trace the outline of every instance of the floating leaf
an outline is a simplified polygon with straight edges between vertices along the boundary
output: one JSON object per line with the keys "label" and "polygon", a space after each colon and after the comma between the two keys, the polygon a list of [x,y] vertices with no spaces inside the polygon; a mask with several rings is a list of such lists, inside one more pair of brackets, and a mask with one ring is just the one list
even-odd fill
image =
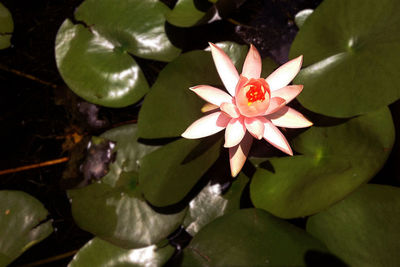
{"label": "floating leaf", "polygon": [[9,11],[1,2],[0,4],[0,49],[4,49],[9,47],[11,45],[10,41],[11,37],[11,33],[12,33],[14,29],[14,25],[11,13]]}
{"label": "floating leaf", "polygon": [[115,162],[111,164],[109,173],[98,182],[82,188],[68,191],[68,193],[71,199],[72,211],[74,217],[78,225],[82,228],[116,245],[127,248],[137,248],[151,245],[165,238],[171,233],[176,230],[183,220],[185,214],[185,210],[174,214],[161,214],[154,211],[146,202],[142,196],[142,184],[138,183],[138,178],[139,160],[146,154],[155,149],[155,147],[141,144],[137,142],[136,129],[137,129],[135,124],[112,129],[101,136],[116,142],[116,146],[115,150],[117,154]]}
{"label": "floating leaf", "polygon": [[178,0],[173,10],[170,11],[166,16],[167,21],[173,25],[180,27],[190,27],[194,25],[200,20],[202,19],[205,14],[205,12],[203,12],[197,9],[194,3],[194,0]]}
{"label": "floating leaf", "polygon": [[221,144],[221,140],[214,142],[213,139],[206,138],[202,140],[196,140],[180,139],[169,144],[147,155],[141,162],[142,165],[139,176],[139,182],[143,189],[142,189],[145,199],[149,201],[152,205],[160,207],[175,204],[184,198],[198,181],[218,158]]}
{"label": "floating leaf", "polygon": [[309,218],[307,225],[307,231],[324,242],[330,250],[343,259],[351,266],[369,266],[373,267],[380,266],[400,266],[400,242],[399,244],[400,234],[398,227],[400,224],[400,188],[388,186],[368,184],[361,187],[342,201],[329,208],[329,209]]}
{"label": "floating leaf", "polygon": [[223,215],[236,210],[240,208],[240,201],[242,192],[248,181],[248,177],[241,173],[233,182],[229,190],[224,194],[222,194],[222,188],[220,184],[208,184],[189,204],[189,208],[183,224],[187,232],[193,236],[203,227],[215,219]]}
{"label": "floating leaf", "polygon": [[311,14],[297,35],[290,52],[291,58],[303,54],[305,67],[295,79],[295,84],[304,84],[304,89],[298,98],[305,107],[315,112],[337,117],[349,117],[375,110],[396,101],[400,95],[400,77],[397,70],[400,63],[400,18],[400,2],[396,0],[387,0],[371,2],[360,0],[328,0],[322,2],[320,6]]}
{"label": "floating leaf", "polygon": [[44,207],[38,200],[23,192],[17,191],[8,191],[4,190],[0,192],[0,266],[6,266],[19,256],[26,250],[37,243],[41,241],[51,234],[53,230],[51,220],[44,221],[48,215],[48,211]]}
{"label": "floating leaf", "polygon": [[387,108],[355,118],[337,126],[325,127],[312,127],[292,141],[294,150],[302,154],[291,157],[275,158],[270,160],[273,169],[269,171],[258,167],[250,186],[251,199],[256,207],[264,209],[279,217],[290,218],[305,216],[321,211],[343,198],[375,175],[386,161],[394,141],[394,128],[390,112]]}
{"label": "floating leaf", "polygon": [[98,238],[91,239],[83,248],[81,248],[78,252],[68,266],[73,267],[102,266],[123,266],[142,267],[153,266],[151,267],[163,266],[173,254],[175,250],[172,246],[167,246],[162,248],[158,248],[154,245],[138,249],[132,249],[130,250],[121,248]]}
{"label": "floating leaf", "polygon": [[[174,61],[169,64],[161,71],[157,80],[146,97],[139,114],[139,136],[145,138],[154,138],[173,137],[180,136],[189,125],[202,116],[200,109],[205,102],[199,98],[196,94],[189,90],[189,88],[196,85],[205,84],[216,86],[222,88],[220,79],[215,68],[210,52],[200,51],[191,51],[180,56]],[[241,46],[231,42],[226,42],[218,44],[231,58],[240,72],[248,49],[248,46]],[[264,71],[270,72],[275,66],[271,59],[266,58],[263,62]]]}
{"label": "floating leaf", "polygon": [[189,245],[184,251],[183,266],[304,266],[304,256],[310,251],[325,251],[326,249],[324,245],[301,229],[294,226],[285,221],[279,219],[262,210],[256,209],[245,209],[236,211],[223,216],[210,223],[198,232]]}
{"label": "floating leaf", "polygon": [[81,24],[74,25],[70,20],[66,20],[59,29],[56,40],[56,59],[58,68],[63,79],[72,90],[81,97],[90,102],[109,107],[123,107],[134,103],[140,100],[148,90],[148,84],[139,66],[130,54],[144,58],[165,61],[170,61],[181,52],[170,43],[165,33],[164,26],[165,20],[164,15],[169,9],[159,1],[153,0],[125,0],[119,1],[117,6],[113,1],[99,0],[86,0],[77,10],[75,15],[76,19],[85,23],[86,27]]}

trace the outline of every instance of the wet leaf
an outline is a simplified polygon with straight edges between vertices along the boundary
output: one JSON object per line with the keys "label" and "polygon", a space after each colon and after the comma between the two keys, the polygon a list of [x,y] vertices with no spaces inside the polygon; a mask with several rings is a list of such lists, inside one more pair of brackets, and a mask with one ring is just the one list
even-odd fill
{"label": "wet leaf", "polygon": [[168,144],[144,157],[141,162],[142,166],[139,175],[139,182],[143,189],[144,198],[153,205],[159,207],[171,205],[176,203],[182,200],[217,159],[219,155],[221,143],[221,139],[216,142],[212,139],[192,140],[184,139],[180,139]]}
{"label": "wet leaf", "polygon": [[302,10],[295,15],[295,22],[298,28],[301,28],[308,17],[312,14],[314,10],[312,9],[306,9]]}
{"label": "wet leaf", "polygon": [[301,154],[292,157],[274,158],[270,160],[271,167],[269,171],[258,167],[250,186],[251,199],[256,207],[264,209],[279,217],[290,218],[305,216],[321,211],[343,198],[375,175],[386,161],[394,142],[394,128],[390,112],[387,108],[386,108],[352,119],[345,123],[336,126],[324,127],[318,127],[314,126],[296,138],[291,142],[293,149]]}
{"label": "wet leaf", "polygon": [[68,191],[71,202],[73,215],[77,223],[81,228],[94,234],[99,237],[124,248],[137,248],[151,245],[165,238],[177,228],[183,220],[186,210],[171,214],[162,214],[154,211],[142,197],[142,184],[138,182],[139,161],[144,156],[158,147],[145,145],[138,143],[136,134],[137,130],[136,125],[129,125],[112,129],[101,136],[117,143],[114,150],[117,154],[115,162],[111,164],[109,173],[98,182],[82,188]]}
{"label": "wet leaf", "polygon": [[222,186],[219,184],[208,184],[189,204],[189,208],[183,224],[187,232],[193,236],[203,227],[215,219],[225,214],[239,209],[242,192],[249,179],[242,172],[232,183],[232,185],[226,193],[222,194]]}
{"label": "wet leaf", "polygon": [[305,266],[304,259],[305,254],[310,250],[317,251],[325,251],[326,249],[324,245],[301,229],[294,226],[285,221],[279,219],[262,210],[256,209],[245,209],[233,212],[223,216],[213,221],[198,232],[189,245],[184,251],[183,266]]}
{"label": "wet leaf", "polygon": [[295,84],[304,84],[304,89],[298,98],[305,107],[315,112],[336,117],[348,117],[372,111],[392,103],[400,97],[400,77],[397,71],[400,61],[400,18],[398,14],[400,10],[400,2],[396,0],[386,0],[372,3],[361,0],[328,0],[323,2],[309,17],[306,22],[301,28],[291,48],[290,57],[293,58],[301,54],[304,55],[304,68],[294,80]]}
{"label": "wet leaf", "polygon": [[0,266],[5,266],[9,264],[29,248],[49,236],[53,231],[52,224],[50,220],[45,221],[48,215],[48,211],[44,207],[38,200],[23,192],[19,191],[13,191],[1,190],[0,195]]}
{"label": "wet leaf", "polygon": [[130,250],[121,248],[98,238],[94,238],[87,243],[83,248],[81,248],[70,263],[69,266],[73,267],[102,266],[133,266],[131,267],[163,266],[173,254],[175,250],[172,246],[167,246],[162,248],[158,248],[154,245],[138,249],[132,249]]}
{"label": "wet leaf", "polygon": [[361,187],[353,193],[343,200],[326,210],[309,218],[307,225],[307,231],[325,243],[329,249],[344,260],[351,266],[400,266],[400,249],[398,225],[400,224],[400,188],[381,185],[368,184]]}
{"label": "wet leaf", "polygon": [[10,39],[11,41],[11,35],[14,29],[14,25],[11,13],[9,11],[1,2],[0,5],[0,49],[4,49],[9,47],[11,44]]}
{"label": "wet leaf", "polygon": [[127,0],[119,1],[117,6],[114,2],[103,0],[85,0],[76,12],[74,17],[85,25],[75,24],[68,20],[63,23],[57,35],[56,42],[56,59],[58,68],[63,79],[72,90],[81,97],[90,102],[109,107],[123,107],[135,103],[141,99],[148,90],[148,84],[139,66],[130,54],[143,58],[169,62],[181,52],[170,43],[166,35],[164,27],[165,20],[164,14],[169,11],[168,7],[156,0]]}
{"label": "wet leaf", "polygon": [[[145,138],[154,138],[173,137],[180,136],[188,126],[203,115],[200,110],[205,102],[188,88],[196,85],[205,84],[223,88],[222,83],[215,68],[210,52],[200,51],[193,51],[181,55],[174,61],[169,64],[161,71],[157,80],[146,97],[139,114],[139,136]],[[243,63],[249,47],[239,45],[231,42],[218,43],[232,59],[240,73]],[[271,59],[266,58],[263,62],[263,71],[269,73],[275,66]]]}

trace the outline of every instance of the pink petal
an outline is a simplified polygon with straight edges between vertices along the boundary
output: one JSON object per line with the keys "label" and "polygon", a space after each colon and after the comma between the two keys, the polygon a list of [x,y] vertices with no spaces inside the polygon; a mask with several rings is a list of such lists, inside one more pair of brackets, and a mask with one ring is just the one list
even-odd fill
{"label": "pink petal", "polygon": [[282,151],[290,155],[294,155],[286,139],[283,134],[279,131],[279,129],[272,124],[272,122],[264,118],[264,128],[265,126],[264,135],[264,139],[270,143],[272,145]]}
{"label": "pink petal", "polygon": [[201,109],[201,112],[204,113],[215,110],[215,109],[219,109],[219,106],[217,106],[213,104],[209,103],[205,103]]}
{"label": "pink petal", "polygon": [[271,93],[271,97],[280,97],[284,99],[285,99],[286,103],[287,104],[295,98],[303,89],[303,85],[289,85],[276,90],[272,92]]}
{"label": "pink petal", "polygon": [[270,99],[270,103],[267,109],[264,114],[265,115],[267,115],[275,112],[282,108],[286,105],[286,101],[282,98],[278,97],[274,97]]}
{"label": "pink petal", "polygon": [[244,121],[247,129],[254,137],[260,140],[261,139],[262,139],[264,132],[264,124],[261,120],[256,117],[250,118],[246,117]]}
{"label": "pink petal", "polygon": [[274,113],[267,116],[265,118],[270,119],[273,124],[279,127],[292,128],[301,128],[308,127],[313,125],[314,124],[307,119],[302,115],[302,114],[297,111],[293,109],[288,107],[285,107],[280,110],[279,111]]}
{"label": "pink petal", "polygon": [[239,75],[233,63],[223,50],[214,44],[213,43],[209,43],[211,50],[211,51],[216,68],[223,83],[225,87],[232,96],[234,96],[235,90],[236,85],[239,79]]}
{"label": "pink petal", "polygon": [[226,115],[222,112],[218,111],[203,117],[197,120],[190,125],[182,135],[182,137],[189,139],[195,139],[205,137],[216,133],[226,128],[226,127],[231,119],[230,117]]}
{"label": "pink petal", "polygon": [[232,177],[236,177],[237,175],[241,170],[246,160],[252,144],[253,140],[252,136],[249,134],[245,134],[245,135],[242,140],[237,146],[229,148],[229,153],[230,163],[231,173]]}
{"label": "pink petal", "polygon": [[242,75],[250,79],[250,78],[254,78],[256,79],[260,78],[260,76],[262,68],[262,64],[260,55],[256,48],[251,44],[243,66]]}
{"label": "pink petal", "polygon": [[221,110],[226,113],[233,118],[239,118],[240,116],[240,114],[238,109],[235,104],[229,103],[222,103],[220,107]]}
{"label": "pink petal", "polygon": [[206,101],[212,104],[219,106],[224,102],[232,102],[232,97],[227,93],[217,88],[211,86],[205,85],[198,85],[200,86],[191,87],[190,90],[191,90]]}
{"label": "pink petal", "polygon": [[243,138],[246,132],[246,128],[244,124],[243,117],[238,118],[234,119],[236,118],[231,119],[226,128],[225,135],[225,142],[224,147],[228,147],[227,148],[235,146],[239,144]]}
{"label": "pink petal", "polygon": [[298,57],[288,62],[281,66],[266,78],[267,83],[269,84],[271,92],[272,91],[274,91],[283,87],[284,87],[290,83],[297,74],[299,71],[301,67],[303,59],[303,55]]}

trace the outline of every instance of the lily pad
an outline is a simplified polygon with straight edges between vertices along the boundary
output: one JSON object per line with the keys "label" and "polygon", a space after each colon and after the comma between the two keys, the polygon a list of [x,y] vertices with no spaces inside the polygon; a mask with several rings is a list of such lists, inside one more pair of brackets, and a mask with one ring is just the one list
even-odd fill
{"label": "lily pad", "polygon": [[329,208],[329,209],[309,218],[307,225],[307,231],[325,243],[329,249],[344,260],[351,266],[369,266],[373,267],[380,266],[400,266],[400,242],[399,244],[400,234],[398,227],[400,224],[400,188],[381,185],[368,184],[361,187],[342,201]]}
{"label": "lily pad", "polygon": [[[203,115],[200,110],[202,106],[205,102],[188,88],[196,85],[205,84],[223,88],[222,83],[218,75],[210,52],[200,51],[193,51],[181,55],[174,61],[168,64],[160,73],[158,78],[145,99],[139,114],[139,136],[145,138],[154,138],[173,137],[180,136],[188,126]],[[248,49],[248,46],[243,46],[230,42],[225,42],[218,44],[231,58],[240,72]],[[270,72],[275,66],[272,60],[267,58],[264,61],[263,71]]]}
{"label": "lily pad", "polygon": [[301,28],[308,17],[312,14],[314,10],[312,9],[306,9],[302,10],[295,15],[295,22],[298,28]]}
{"label": "lily pad", "polygon": [[205,12],[203,12],[197,9],[195,5],[194,0],[178,0],[173,10],[170,11],[166,16],[167,21],[173,25],[180,27],[190,27],[196,24],[198,21],[202,19],[205,14]]}
{"label": "lily pad", "polygon": [[220,184],[208,184],[189,204],[189,208],[183,224],[187,232],[193,236],[203,227],[215,219],[225,214],[239,209],[242,192],[249,179],[242,173],[233,181],[229,190],[224,194],[222,194],[222,188]]}
{"label": "lily pad", "polygon": [[142,189],[145,199],[149,201],[152,205],[159,207],[167,206],[175,204],[183,199],[217,159],[219,155],[221,143],[221,139],[215,142],[214,139],[207,138],[200,140],[189,140],[183,138],[168,144],[144,157],[141,162],[141,167],[139,175],[139,183],[143,189]]}
{"label": "lily pad", "polygon": [[183,262],[182,266],[305,266],[304,258],[308,251],[326,251],[325,246],[303,230],[292,225],[285,221],[279,219],[262,210],[256,209],[245,209],[230,213],[219,218],[207,225],[198,232],[184,251]]}
{"label": "lily pad", "polygon": [[94,234],[116,245],[126,248],[136,248],[148,246],[158,242],[177,229],[183,220],[186,210],[172,214],[162,214],[154,211],[142,197],[142,184],[138,183],[139,162],[141,157],[157,148],[138,143],[136,133],[137,129],[136,125],[129,125],[110,130],[101,136],[116,142],[115,150],[117,154],[115,162],[111,164],[109,173],[98,182],[79,189],[70,190],[68,194],[71,199],[72,213],[77,223],[81,228]]}
{"label": "lily pad", "polygon": [[270,159],[271,170],[257,169],[250,186],[251,199],[256,207],[264,209],[279,217],[290,218],[305,216],[321,211],[336,202],[342,199],[361,185],[372,178],[384,164],[390,152],[394,142],[394,128],[389,109],[385,108],[353,119],[345,123],[336,126],[324,127],[313,127],[297,137],[291,142],[294,150],[302,154],[291,157],[275,158]]}
{"label": "lily pad", "polygon": [[94,266],[133,266],[131,267],[163,266],[173,254],[175,250],[172,246],[166,246],[162,248],[159,248],[155,245],[150,246],[138,249],[132,249],[130,250],[121,248],[98,238],[94,238],[87,243],[84,247],[80,249],[68,266],[75,267],[83,266],[81,267]]}
{"label": "lily pad", "polygon": [[64,21],[57,34],[55,51],[57,65],[61,75],[69,87],[78,95],[88,101],[97,104],[110,107],[123,107],[139,101],[148,92],[148,84],[139,66],[131,54],[143,58],[164,61],[170,61],[181,52],[170,43],[165,33],[164,26],[165,21],[164,14],[169,11],[168,7],[156,0],[127,0],[119,1],[117,6],[114,2],[103,0],[87,0],[76,10],[75,18],[85,24],[74,24],[69,20]]}
{"label": "lily pad", "polygon": [[0,5],[0,49],[4,49],[9,47],[11,44],[10,39],[11,41],[11,35],[14,29],[14,25],[11,13],[9,11],[1,2]]}
{"label": "lily pad", "polygon": [[400,77],[397,70],[400,63],[400,17],[396,14],[400,13],[400,2],[396,0],[385,0],[377,2],[369,2],[361,0],[328,0],[323,2],[307,19],[294,40],[290,53],[290,57],[295,57],[303,53],[305,67],[293,81],[297,84],[304,84],[304,89],[297,99],[307,108],[315,112],[336,117],[349,117],[373,111],[396,101],[400,96]]}
{"label": "lily pad", "polygon": [[0,266],[6,266],[32,246],[49,236],[53,231],[51,220],[44,221],[48,215],[48,211],[44,207],[38,200],[23,192],[19,191],[12,191],[2,190],[0,194]]}

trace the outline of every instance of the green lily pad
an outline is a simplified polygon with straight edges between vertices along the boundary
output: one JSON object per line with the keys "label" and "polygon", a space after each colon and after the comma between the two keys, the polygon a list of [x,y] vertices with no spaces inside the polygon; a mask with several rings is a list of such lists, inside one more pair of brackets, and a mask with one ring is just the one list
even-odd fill
{"label": "green lily pad", "polygon": [[279,217],[290,218],[305,216],[321,211],[336,202],[342,199],[362,184],[371,179],[384,164],[390,152],[394,142],[394,128],[389,109],[386,108],[352,119],[345,123],[336,126],[324,127],[312,127],[292,141],[293,149],[302,154],[291,157],[273,158],[270,161],[273,170],[257,169],[250,186],[251,199],[256,207],[264,209]]}
{"label": "green lily pad", "polygon": [[177,229],[183,220],[186,210],[173,214],[162,214],[154,211],[142,197],[142,184],[138,182],[138,171],[140,167],[139,162],[142,157],[156,148],[138,143],[136,133],[137,129],[136,125],[127,125],[110,130],[101,136],[116,142],[115,150],[117,154],[115,162],[111,164],[109,173],[98,182],[82,188],[68,191],[71,202],[73,217],[81,228],[94,234],[116,245],[126,248],[136,248],[148,246],[158,242]]}
{"label": "green lily pad", "polygon": [[309,218],[307,225],[307,230],[313,235],[324,242],[330,250],[347,262],[351,266],[363,266],[367,267],[388,266],[400,266],[400,242],[399,244],[400,234],[398,227],[400,224],[400,188],[388,186],[368,184],[361,187],[342,201],[329,208],[329,209]]}
{"label": "green lily pad", "polygon": [[215,185],[208,184],[189,204],[189,208],[183,224],[187,232],[193,236],[203,227],[215,219],[223,215],[236,210],[240,209],[240,201],[243,189],[249,181],[248,177],[241,173],[233,182],[229,190],[224,194],[220,193],[222,189],[220,184],[213,184]]}
{"label": "green lily pad", "polygon": [[400,13],[400,3],[396,0],[385,0],[373,3],[361,0],[328,0],[322,2],[320,6],[311,14],[298,33],[291,48],[290,55],[291,59],[303,53],[305,67],[293,81],[297,84],[304,84],[304,89],[297,99],[306,107],[315,112],[336,117],[348,117],[369,112],[387,105],[397,100],[400,96],[400,77],[397,70],[400,63],[400,36],[400,17],[396,14]]}
{"label": "green lily pad", "polygon": [[0,266],[6,266],[32,246],[49,236],[53,231],[51,220],[44,221],[48,215],[48,211],[44,207],[38,200],[23,192],[19,191],[10,191],[4,190],[0,192]]}
{"label": "green lily pad", "polygon": [[178,0],[173,10],[170,11],[166,16],[167,21],[173,25],[180,27],[190,27],[194,25],[200,20],[202,19],[205,14],[205,12],[203,12],[197,9],[194,3],[194,0]]}
{"label": "green lily pad", "polygon": [[90,102],[109,107],[122,107],[130,105],[140,100],[148,92],[148,84],[138,64],[130,54],[143,58],[164,61],[170,61],[181,52],[169,42],[164,29],[165,18],[164,14],[169,11],[168,7],[156,0],[127,0],[119,1],[117,5],[113,2],[102,0],[86,0],[77,10],[75,16],[77,20],[83,21],[86,26],[79,24],[74,24],[69,20],[64,21],[57,34],[55,51],[57,65],[61,75],[69,87],[79,96]]}
{"label": "green lily pad", "polygon": [[163,266],[173,254],[175,250],[172,246],[166,246],[162,248],[158,248],[154,245],[138,249],[132,249],[130,250],[121,248],[98,238],[94,238],[87,243],[84,247],[80,249],[68,266],[75,267],[83,266],[81,267],[94,266],[125,266],[140,267],[155,266],[153,267]]}
{"label": "green lily pad", "polygon": [[9,47],[11,44],[10,39],[11,41],[11,33],[12,33],[14,29],[14,25],[11,13],[9,11],[1,2],[0,4],[0,49],[4,49]]}
{"label": "green lily pad", "polygon": [[[202,84],[212,85],[218,87],[223,88],[222,83],[218,75],[210,52],[200,51],[193,51],[181,55],[174,61],[168,64],[160,73],[158,78],[145,99],[139,114],[139,136],[145,138],[154,138],[173,137],[180,136],[188,126],[203,115],[200,110],[205,102],[193,92],[189,90],[190,87]],[[231,58],[240,72],[248,50],[248,46],[243,46],[230,42],[225,42],[218,44]],[[263,62],[263,71],[270,72],[275,66],[272,60],[267,58]]]}
{"label": "green lily pad", "polygon": [[145,199],[149,201],[152,205],[160,207],[174,204],[182,200],[217,159],[220,151],[221,140],[216,142],[212,139],[208,138],[200,140],[189,140],[183,138],[168,144],[144,157],[141,161],[141,167],[139,175],[139,180]]}
{"label": "green lily pad", "polygon": [[305,266],[304,257],[308,251],[326,251],[325,247],[322,243],[311,236],[301,229],[294,226],[285,221],[279,219],[262,210],[256,209],[245,209],[230,213],[219,218],[207,225],[201,230],[198,233],[184,251],[183,262],[182,266]]}

